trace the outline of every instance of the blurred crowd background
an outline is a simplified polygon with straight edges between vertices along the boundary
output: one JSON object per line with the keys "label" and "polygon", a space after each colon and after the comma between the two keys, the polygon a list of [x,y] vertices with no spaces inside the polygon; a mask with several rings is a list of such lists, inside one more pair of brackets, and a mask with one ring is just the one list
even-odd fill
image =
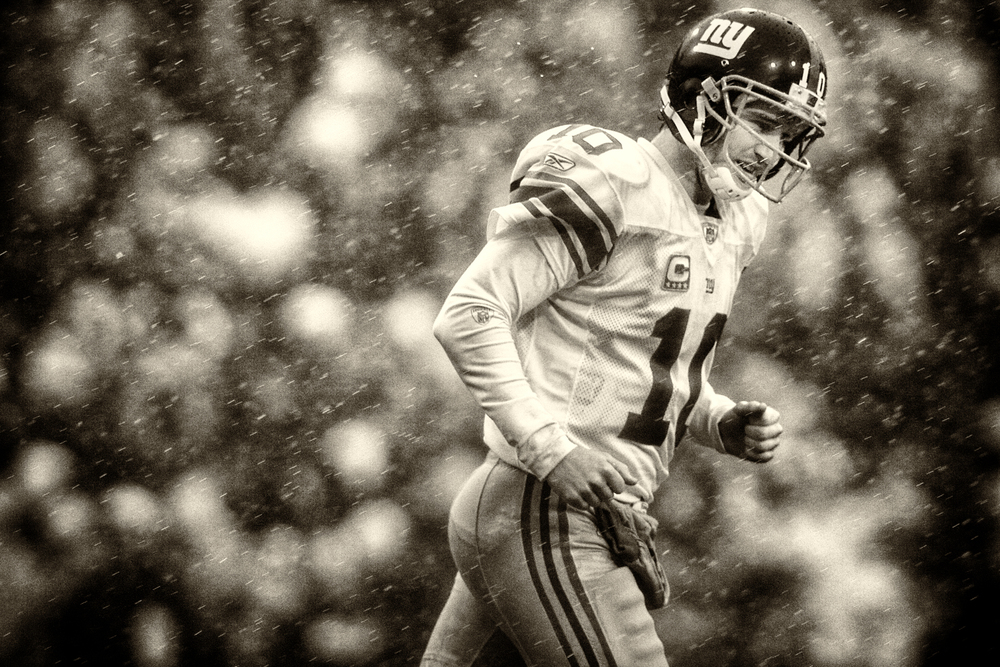
{"label": "blurred crowd background", "polygon": [[[504,200],[516,151],[535,133],[565,122],[586,122],[649,138],[657,131],[656,94],[674,49],[691,24],[712,12],[752,3],[694,0],[432,0],[349,2],[326,0],[14,0],[0,9],[0,226],[0,663],[14,665],[415,665],[455,574],[446,545],[446,514],[455,491],[482,456],[480,415],[430,334],[430,324],[449,287],[482,245],[487,211]],[[813,177],[773,212],[765,249],[748,272],[719,351],[712,383],[724,394],[762,399],[781,409],[787,434],[775,462],[756,467],[693,445],[682,446],[654,508],[673,599],[655,618],[672,666],[903,667],[996,663],[1000,650],[1000,117],[997,107],[1000,6],[984,0],[763,0],[751,4],[792,17],[820,41],[829,67],[830,136],[815,145]],[[479,664],[507,665],[503,646],[491,643]]]}

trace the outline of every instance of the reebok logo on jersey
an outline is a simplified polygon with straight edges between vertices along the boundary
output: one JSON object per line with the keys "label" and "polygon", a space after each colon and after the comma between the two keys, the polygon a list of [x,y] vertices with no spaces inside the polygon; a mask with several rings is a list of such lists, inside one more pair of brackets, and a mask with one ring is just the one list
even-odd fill
{"label": "reebok logo on jersey", "polygon": [[567,171],[575,166],[575,162],[568,158],[554,152],[550,152],[543,161],[544,165],[549,166],[561,171]]}
{"label": "reebok logo on jersey", "polygon": [[471,316],[475,322],[481,325],[487,324],[492,318],[494,314],[492,310],[488,308],[480,306],[476,306],[471,309]]}
{"label": "reebok logo on jersey", "polygon": [[690,286],[691,262],[690,257],[686,255],[672,255],[668,263],[666,276],[661,289],[673,291],[687,291]]}
{"label": "reebok logo on jersey", "polygon": [[719,18],[714,18],[699,39],[699,44],[693,47],[693,51],[717,56],[722,59],[732,59],[736,57],[750,36],[756,28],[741,23]]}

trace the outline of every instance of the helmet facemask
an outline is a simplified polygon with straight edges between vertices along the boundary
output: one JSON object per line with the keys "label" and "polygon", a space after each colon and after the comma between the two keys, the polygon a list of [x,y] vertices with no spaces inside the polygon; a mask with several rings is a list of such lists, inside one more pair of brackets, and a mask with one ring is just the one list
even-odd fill
{"label": "helmet facemask", "polygon": [[741,8],[710,15],[686,32],[670,64],[661,93],[661,116],[674,136],[699,160],[701,181],[719,201],[741,199],[756,191],[773,202],[781,201],[811,167],[805,156],[813,141],[824,134],[825,119],[824,102],[827,85],[825,61],[817,42],[791,20],[763,9]]}
{"label": "helmet facemask", "polygon": [[[800,181],[811,165],[805,155],[815,140],[823,136],[826,122],[823,99],[803,87],[794,85],[789,93],[783,93],[773,88],[738,75],[727,75],[717,84],[709,79],[703,83],[704,93],[712,103],[698,106],[723,127],[721,155],[732,174],[744,186],[757,191],[771,201],[780,202]],[[733,131],[737,126],[769,149],[778,157],[776,164],[768,169],[763,169],[758,165],[742,164],[731,155],[730,143]],[[774,131],[760,132],[761,117],[774,128],[786,130],[779,144],[763,136]],[[788,167],[776,187],[772,184],[764,184],[780,174],[784,166]],[[754,109],[764,112],[755,118]]]}

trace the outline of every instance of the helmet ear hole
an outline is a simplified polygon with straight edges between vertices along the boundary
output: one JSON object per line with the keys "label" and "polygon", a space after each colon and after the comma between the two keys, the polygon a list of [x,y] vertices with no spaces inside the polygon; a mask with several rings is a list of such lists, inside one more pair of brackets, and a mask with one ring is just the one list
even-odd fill
{"label": "helmet ear hole", "polygon": [[[689,130],[693,131],[698,115],[698,96],[704,96],[707,107],[709,106],[722,117],[726,116],[724,101],[720,98],[716,100],[710,99],[705,87],[705,82],[701,79],[693,77],[672,85],[671,98],[678,101],[675,108]],[[702,135],[702,145],[709,145],[715,141],[721,136],[723,127],[711,114],[707,114],[703,121]],[[675,138],[680,139],[676,129],[670,126]]]}
{"label": "helmet ear hole", "polygon": [[681,93],[679,98],[682,102],[684,109],[691,109],[695,108],[695,99],[702,91],[701,82],[696,78],[689,78],[681,84],[680,91]]}

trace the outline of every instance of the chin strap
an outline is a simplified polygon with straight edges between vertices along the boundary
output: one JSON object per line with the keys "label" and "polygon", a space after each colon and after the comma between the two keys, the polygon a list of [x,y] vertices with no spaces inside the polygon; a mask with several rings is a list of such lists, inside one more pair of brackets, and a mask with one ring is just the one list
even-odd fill
{"label": "chin strap", "polygon": [[[697,158],[701,164],[700,171],[706,185],[715,197],[723,201],[738,201],[750,195],[751,189],[739,184],[728,167],[713,165],[701,147],[707,115],[705,97],[699,94],[696,99],[697,109],[697,117],[693,125],[694,135],[689,131],[683,120],[672,106],[669,99],[666,84],[660,89],[661,105],[665,120],[672,122],[678,133],[687,147]],[[712,81],[711,88],[717,89]]]}

